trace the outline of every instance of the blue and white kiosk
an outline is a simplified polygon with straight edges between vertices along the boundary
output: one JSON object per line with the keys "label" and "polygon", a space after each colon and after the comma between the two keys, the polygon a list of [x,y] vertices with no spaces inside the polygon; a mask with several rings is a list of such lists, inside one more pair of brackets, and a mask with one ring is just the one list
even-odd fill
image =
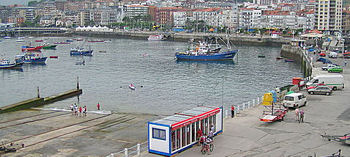
{"label": "blue and white kiosk", "polygon": [[197,133],[200,128],[204,135],[205,134],[208,135],[210,131],[210,127],[214,127],[214,135],[222,133],[223,129],[223,107],[216,107],[200,106],[187,111],[182,112],[159,120],[148,122],[148,152],[167,156],[171,156],[184,150],[189,148],[193,145],[197,143],[199,138]]}

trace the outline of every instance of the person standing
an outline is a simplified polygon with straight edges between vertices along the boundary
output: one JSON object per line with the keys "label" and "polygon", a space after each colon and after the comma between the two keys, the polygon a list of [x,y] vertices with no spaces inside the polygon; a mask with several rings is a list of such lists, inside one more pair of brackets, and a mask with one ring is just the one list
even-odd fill
{"label": "person standing", "polygon": [[97,106],[97,110],[100,110],[100,104],[98,102]]}
{"label": "person standing", "polygon": [[80,105],[79,110],[79,116],[82,116],[82,107]]}
{"label": "person standing", "polygon": [[302,110],[299,111],[300,115],[299,113],[300,117],[299,123],[302,122],[303,124],[304,116],[304,111]]}
{"label": "person standing", "polygon": [[74,108],[72,103],[70,106],[70,109],[73,116],[74,112],[74,109],[72,108]]}
{"label": "person standing", "polygon": [[299,109],[297,108],[295,109],[296,121],[299,121]]}
{"label": "person standing", "polygon": [[231,118],[235,117],[234,116],[235,108],[233,104],[231,107]]}

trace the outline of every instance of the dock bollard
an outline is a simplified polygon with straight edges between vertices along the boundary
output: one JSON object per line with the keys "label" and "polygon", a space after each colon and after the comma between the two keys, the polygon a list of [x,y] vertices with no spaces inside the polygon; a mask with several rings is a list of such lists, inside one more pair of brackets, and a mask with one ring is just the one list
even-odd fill
{"label": "dock bollard", "polygon": [[141,146],[138,142],[137,147],[137,156],[140,156],[141,149],[140,148]]}
{"label": "dock bollard", "polygon": [[124,154],[125,152],[125,157],[128,157],[128,148],[125,148]]}

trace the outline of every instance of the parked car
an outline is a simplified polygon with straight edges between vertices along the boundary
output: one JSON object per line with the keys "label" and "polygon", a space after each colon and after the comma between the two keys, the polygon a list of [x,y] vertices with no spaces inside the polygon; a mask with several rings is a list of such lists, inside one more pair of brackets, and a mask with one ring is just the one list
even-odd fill
{"label": "parked car", "polygon": [[336,66],[338,67],[335,67],[328,69],[328,72],[341,73],[343,72],[343,68],[339,67],[341,66]]}
{"label": "parked car", "polygon": [[320,86],[325,86],[325,84],[323,83],[320,83],[316,84],[312,84],[310,85],[305,89],[309,90],[307,89],[312,89],[317,87]]}
{"label": "parked car", "polygon": [[338,56],[337,52],[330,52],[328,55],[329,58],[337,58],[337,54]]}
{"label": "parked car", "polygon": [[320,94],[331,95],[332,93],[332,89],[330,87],[326,86],[318,86],[315,88],[309,89],[308,92],[310,94]]}
{"label": "parked car", "polygon": [[284,98],[283,102],[283,106],[288,107],[290,107],[297,108],[301,106],[305,106],[307,102],[306,98],[303,93],[293,93],[286,95]]}
{"label": "parked car", "polygon": [[327,66],[323,67],[322,66],[322,70],[328,71],[328,69],[339,66],[335,64],[327,64]]}

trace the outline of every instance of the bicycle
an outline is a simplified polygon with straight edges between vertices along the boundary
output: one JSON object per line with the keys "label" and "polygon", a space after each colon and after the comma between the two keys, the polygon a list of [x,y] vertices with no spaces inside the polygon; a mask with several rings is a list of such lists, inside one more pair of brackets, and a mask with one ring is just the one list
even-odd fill
{"label": "bicycle", "polygon": [[203,144],[202,147],[201,151],[203,155],[210,151],[211,153],[213,151],[214,147],[215,146],[211,143],[206,143],[208,144]]}

